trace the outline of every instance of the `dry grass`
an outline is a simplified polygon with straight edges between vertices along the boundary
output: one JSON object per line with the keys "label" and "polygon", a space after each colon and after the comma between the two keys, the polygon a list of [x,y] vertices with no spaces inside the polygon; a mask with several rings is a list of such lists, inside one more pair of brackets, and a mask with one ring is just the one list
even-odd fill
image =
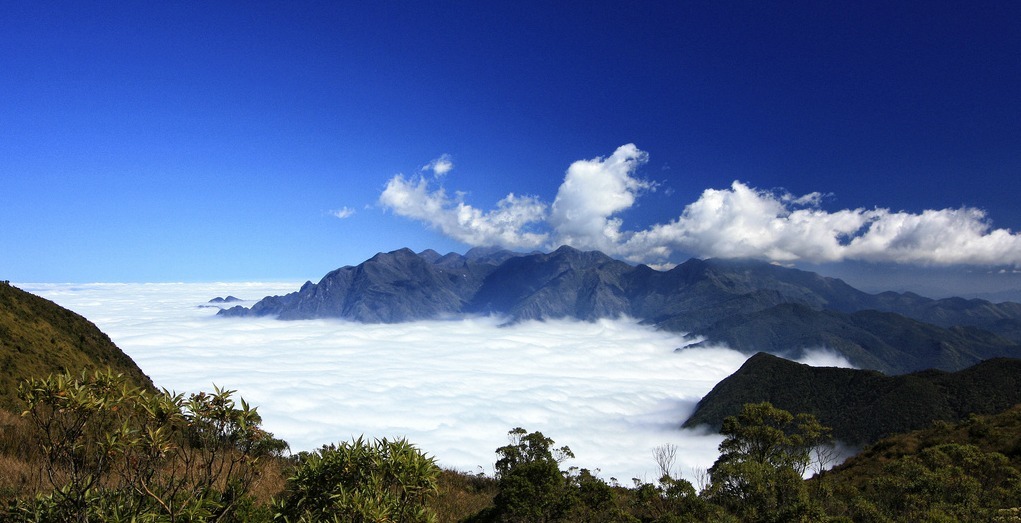
{"label": "dry grass", "polygon": [[284,491],[286,484],[287,472],[289,468],[289,462],[284,458],[269,458],[262,462],[259,475],[253,484],[250,493],[254,498],[256,503],[261,505],[268,504],[272,499],[280,497]]}
{"label": "dry grass", "polygon": [[450,470],[442,470],[439,479],[439,494],[428,501],[428,506],[437,516],[438,521],[451,522],[461,521],[493,505],[493,500],[497,492],[496,482],[492,478]]}
{"label": "dry grass", "polygon": [[14,498],[32,496],[43,489],[42,463],[34,431],[29,422],[16,413],[0,409],[0,502]]}
{"label": "dry grass", "polygon": [[32,496],[40,490],[43,480],[40,467],[36,463],[32,463],[16,457],[0,455],[0,500],[5,500]]}

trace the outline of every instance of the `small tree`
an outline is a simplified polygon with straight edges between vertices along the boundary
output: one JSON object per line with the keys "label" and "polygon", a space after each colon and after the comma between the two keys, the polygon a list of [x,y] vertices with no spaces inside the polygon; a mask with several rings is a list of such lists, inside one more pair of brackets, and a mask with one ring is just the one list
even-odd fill
{"label": "small tree", "polygon": [[673,469],[676,458],[677,446],[674,444],[664,444],[653,449],[653,456],[660,470],[660,477],[673,475]]}
{"label": "small tree", "polygon": [[755,404],[746,404],[739,415],[726,418],[721,431],[725,438],[719,447],[720,456],[709,471],[711,482],[706,493],[710,499],[747,521],[781,521],[802,518],[810,512],[808,496],[802,477],[810,464],[812,448],[829,441],[829,429],[818,423],[814,416],[803,414],[795,416],[766,402]]}
{"label": "small tree", "polygon": [[500,520],[512,522],[550,522],[562,519],[570,509],[576,498],[567,477],[559,468],[562,462],[575,456],[568,447],[553,448],[554,441],[539,432],[528,433],[519,427],[508,432],[510,444],[496,450],[500,457],[495,467],[499,490],[494,502],[496,513]]}
{"label": "small tree", "polygon": [[19,395],[28,407],[21,415],[28,418],[37,430],[39,443],[46,461],[45,475],[53,489],[54,511],[60,513],[62,518],[71,521],[86,521],[90,493],[104,485],[114,465],[116,456],[121,453],[132,437],[131,427],[126,423],[131,416],[131,401],[139,394],[138,390],[125,385],[118,374],[97,372],[91,375],[84,373],[78,378],[63,374],[25,381],[19,388]]}

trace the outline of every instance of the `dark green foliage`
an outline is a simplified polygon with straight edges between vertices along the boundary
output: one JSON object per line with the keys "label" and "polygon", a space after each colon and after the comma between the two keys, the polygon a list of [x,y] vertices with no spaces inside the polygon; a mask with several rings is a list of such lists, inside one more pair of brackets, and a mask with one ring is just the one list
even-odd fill
{"label": "dark green foliage", "polygon": [[[651,523],[665,523],[719,521],[726,521],[732,518],[721,507],[708,500],[707,496],[700,496],[689,481],[664,474],[657,483],[647,483],[635,480],[634,489],[616,490],[617,498],[622,498],[627,501],[627,512],[617,512],[626,516],[608,519],[605,521],[637,521]],[[577,521],[589,521],[585,517]]]}
{"label": "dark green foliage", "polygon": [[[843,512],[852,518],[879,521],[989,521],[1002,511],[1015,509],[1021,500],[1021,473],[1000,453],[983,451],[976,446],[947,443],[926,448],[916,453],[903,456],[884,464],[880,473],[872,477],[870,481],[843,485],[837,500],[830,500],[830,512]],[[837,480],[826,478],[830,485]]]}
{"label": "dark green foliage", "polygon": [[9,284],[1,284],[0,289],[0,408],[19,411],[24,407],[17,397],[17,385],[26,379],[67,372],[75,376],[84,370],[111,369],[114,373],[121,374],[134,386],[156,391],[151,381],[131,359],[112,343],[108,336],[83,317],[52,302],[21,290]]}
{"label": "dark green foliage", "polygon": [[699,403],[694,413],[684,424],[688,427],[704,424],[720,428],[725,417],[737,414],[744,404],[767,401],[784,410],[812,414],[822,423],[833,428],[834,438],[849,444],[871,443],[884,436],[926,427],[936,420],[957,421],[972,413],[989,414],[999,412],[1021,401],[1021,360],[992,359],[955,373],[929,371],[901,376],[888,377],[874,371],[811,367],[760,352],[752,357],[735,373],[719,383]]}
{"label": "dark green foliage", "polygon": [[993,510],[1012,507],[1021,497],[1021,474],[1008,464],[1006,457],[998,453],[986,453],[972,445],[945,444],[924,449],[918,454],[901,458],[887,465],[884,474],[872,484],[870,499],[894,520],[942,519],[952,521],[987,519]]}
{"label": "dark green foliage", "polygon": [[437,482],[440,472],[434,461],[405,440],[378,439],[371,442],[359,438],[339,445],[328,445],[317,451],[299,455],[285,494],[277,509],[277,518],[285,521],[298,522],[340,521],[351,523],[369,523],[384,522],[403,523],[435,521],[435,515],[425,507],[428,499],[437,493]]}
{"label": "dark green foliage", "polygon": [[993,416],[973,416],[956,424],[938,423],[927,429],[886,438],[867,448],[841,465],[811,480],[810,489],[824,505],[830,515],[861,521],[1016,521],[1021,501],[1021,410],[1021,405]]}
{"label": "dark green foliage", "polygon": [[707,497],[744,521],[794,521],[813,517],[819,511],[811,504],[802,476],[811,462],[811,450],[817,446],[828,442],[828,429],[819,424],[813,416],[805,414],[793,415],[768,403],[746,404],[739,415],[726,418],[720,433],[726,437],[719,447],[721,454],[709,471],[711,482],[705,493]]}
{"label": "dark green foliage", "polygon": [[[645,483],[636,479],[633,488],[626,488],[613,481],[609,484],[587,469],[560,469],[560,463],[574,456],[568,447],[553,448],[554,441],[538,432],[529,433],[518,427],[510,432],[511,443],[497,450],[498,455],[496,484],[498,491],[490,508],[477,513],[464,521],[477,523],[490,522],[563,522],[609,523],[613,522],[656,523],[709,521],[725,521],[729,516],[718,507],[699,496],[691,483],[683,479],[674,479],[666,471],[657,483]],[[661,466],[668,469],[673,459],[672,453],[670,459],[661,461]]]}
{"label": "dark green foliage", "polygon": [[520,427],[509,432],[510,444],[496,450],[500,457],[495,468],[499,491],[494,501],[498,521],[521,522],[548,522],[562,520],[575,501],[568,479],[559,467],[560,463],[575,456],[568,447],[553,448],[554,441],[539,432],[528,433]]}

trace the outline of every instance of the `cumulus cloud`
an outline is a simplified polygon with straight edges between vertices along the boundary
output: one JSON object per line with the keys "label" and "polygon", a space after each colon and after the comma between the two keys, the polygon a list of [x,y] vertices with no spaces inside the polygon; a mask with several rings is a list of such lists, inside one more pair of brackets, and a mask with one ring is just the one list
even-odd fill
{"label": "cumulus cloud", "polygon": [[345,219],[352,216],[357,212],[353,209],[345,206],[337,210],[330,211],[330,214],[340,219]]}
{"label": "cumulus cloud", "polygon": [[757,257],[779,262],[807,261],[816,262],[832,262],[850,260],[940,265],[965,264],[1021,264],[1021,237],[1004,229],[993,229],[982,210],[972,208],[927,210],[917,214],[886,209],[847,209],[830,212],[820,208],[818,193],[797,197],[754,189],[740,182],[734,182],[729,190],[707,189],[696,202],[687,205],[678,219],[635,233],[620,250],[634,259],[645,249],[667,248],[716,257]]}
{"label": "cumulus cloud", "polygon": [[482,318],[375,325],[326,320],[282,321],[266,318],[215,318],[213,309],[198,307],[214,296],[232,295],[250,299],[293,291],[301,282],[268,284],[154,284],[20,285],[94,320],[159,386],[185,393],[211,389],[213,384],[235,390],[259,409],[266,429],[289,442],[294,453],[363,434],[368,437],[407,437],[447,467],[492,472],[496,448],[507,444],[506,432],[517,426],[539,431],[572,449],[578,457],[565,465],[601,469],[602,478],[615,477],[627,484],[633,476],[655,481],[658,472],[651,451],[669,442],[678,446],[678,470],[689,477],[694,467],[708,468],[716,458],[720,436],[678,429],[702,395],[742,365],[747,356],[724,348],[692,348],[675,352],[690,341],[674,333],[658,331],[629,320],[528,322],[512,327],[500,327],[497,319]]}
{"label": "cumulus cloud", "polygon": [[514,249],[532,249],[544,245],[547,240],[547,234],[530,230],[531,225],[540,223],[546,218],[547,206],[535,197],[510,194],[497,203],[496,209],[485,212],[465,203],[462,193],[450,198],[442,187],[433,187],[431,182],[424,177],[406,178],[402,175],[397,175],[389,180],[379,199],[381,205],[399,215],[419,220],[440,231],[450,237],[472,246],[498,246]]}
{"label": "cumulus cloud", "polygon": [[442,154],[439,158],[434,159],[421,168],[422,171],[432,171],[436,177],[442,177],[452,170],[454,166],[452,158],[449,154]]}
{"label": "cumulus cloud", "polygon": [[569,168],[554,200],[548,222],[554,231],[554,243],[571,245],[577,248],[613,251],[626,239],[621,230],[622,220],[615,216],[633,205],[642,191],[650,189],[653,185],[649,182],[634,177],[635,170],[647,161],[648,155],[633,144],[628,144],[618,148],[610,157],[576,161]]}
{"label": "cumulus cloud", "polygon": [[706,189],[696,201],[685,204],[678,217],[638,230],[625,229],[621,213],[633,207],[641,196],[656,185],[635,175],[649,154],[628,143],[608,157],[576,161],[570,166],[552,204],[548,205],[536,197],[508,196],[487,212],[464,203],[462,194],[452,200],[440,189],[430,189],[425,179],[408,180],[399,174],[391,179],[379,202],[399,215],[423,221],[451,237],[472,246],[500,246],[508,248],[554,248],[565,243],[581,249],[596,249],[638,263],[667,267],[675,254],[704,257],[752,257],[777,262],[836,262],[846,260],[934,265],[1021,265],[1021,236],[1006,229],[994,229],[984,210],[973,208],[927,210],[917,213],[880,208],[827,210],[822,207],[827,194],[816,192],[800,195],[759,189],[738,180],[725,189]]}

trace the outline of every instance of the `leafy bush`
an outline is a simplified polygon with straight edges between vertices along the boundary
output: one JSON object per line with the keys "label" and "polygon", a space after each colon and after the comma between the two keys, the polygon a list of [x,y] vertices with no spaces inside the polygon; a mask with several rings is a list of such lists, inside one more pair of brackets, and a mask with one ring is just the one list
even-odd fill
{"label": "leafy bush", "polygon": [[261,416],[242,399],[240,409],[232,398],[234,391],[214,387],[214,393],[200,393],[187,396],[164,391],[155,393],[129,385],[122,375],[100,371],[75,377],[63,374],[25,381],[18,391],[27,407],[23,414],[33,424],[44,459],[45,476],[53,488],[50,494],[14,503],[7,517],[16,521],[80,521],[103,520],[188,521],[228,521],[237,519],[237,508],[246,505],[248,492],[259,473],[259,459],[282,452],[287,445],[260,428]]}
{"label": "leafy bush", "polygon": [[425,507],[427,499],[436,493],[440,471],[433,458],[428,457],[404,439],[397,440],[377,439],[371,442],[360,437],[350,442],[325,446],[318,451],[299,454],[293,475],[288,481],[288,489],[277,510],[277,517],[292,522],[340,521],[353,523],[382,522],[404,523],[436,521],[432,512]]}

